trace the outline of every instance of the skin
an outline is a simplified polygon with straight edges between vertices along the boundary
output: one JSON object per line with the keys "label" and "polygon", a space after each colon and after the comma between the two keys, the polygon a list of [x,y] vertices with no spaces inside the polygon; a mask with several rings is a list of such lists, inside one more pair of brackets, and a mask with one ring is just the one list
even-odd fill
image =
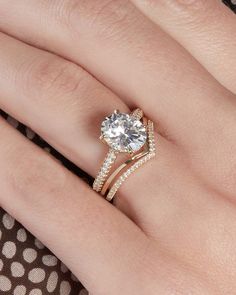
{"label": "skin", "polygon": [[100,121],[115,109],[125,111],[140,106],[156,125],[157,156],[134,174],[124,183],[115,199],[114,206],[108,203],[83,182],[64,168],[46,153],[28,141],[4,121],[0,119],[0,200],[1,206],[18,220],[58,256],[75,274],[93,295],[147,294],[180,295],[234,294],[236,287],[236,212],[235,201],[236,181],[236,100],[235,96],[236,42],[235,36],[236,19],[233,13],[216,0],[113,0],[71,0],[65,1],[33,0],[10,1],[0,0],[0,108],[4,110],[33,129],[64,155],[91,175],[95,177],[108,148],[98,140]]}

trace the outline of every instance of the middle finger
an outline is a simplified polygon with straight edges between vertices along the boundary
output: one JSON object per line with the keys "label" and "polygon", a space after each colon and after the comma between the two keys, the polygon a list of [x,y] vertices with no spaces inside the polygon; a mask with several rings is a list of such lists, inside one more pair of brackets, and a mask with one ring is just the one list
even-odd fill
{"label": "middle finger", "polygon": [[[12,2],[0,1],[0,7],[1,15],[0,28],[4,31],[35,45],[57,53],[78,63],[94,74],[122,96],[128,104],[139,104],[144,110],[148,114],[161,125],[168,134],[178,142],[182,142],[189,145],[186,135],[192,135],[202,141],[202,135],[196,122],[201,122],[201,127],[205,126],[217,116],[224,117],[221,105],[222,97],[226,98],[224,103],[229,109],[232,96],[209,75],[199,63],[182,47],[143,15],[128,0],[102,1],[98,0],[42,1],[34,1],[22,0]],[[44,22],[41,21],[43,15]]]}

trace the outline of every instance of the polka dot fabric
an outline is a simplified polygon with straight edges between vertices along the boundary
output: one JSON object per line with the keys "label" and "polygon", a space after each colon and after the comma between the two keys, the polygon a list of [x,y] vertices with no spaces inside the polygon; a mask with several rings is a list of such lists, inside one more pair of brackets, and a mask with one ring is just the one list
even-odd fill
{"label": "polka dot fabric", "polygon": [[[0,209],[0,294],[3,295],[88,295],[88,293],[78,280],[60,260],[56,257],[38,240],[34,237],[7,213]],[[0,114],[15,128],[16,128],[29,139],[59,160],[66,167],[74,173],[85,180],[91,185],[92,179],[72,163],[66,159],[30,129],[20,123],[0,110]],[[223,2],[236,12],[236,0],[223,0]]]}
{"label": "polka dot fabric", "polygon": [[0,208],[0,222],[1,220],[0,232],[0,294],[23,295],[45,295],[49,294],[62,295],[88,295],[88,293],[83,287],[77,279],[62,262],[57,259],[41,242],[34,237],[9,215]]}
{"label": "polka dot fabric", "polygon": [[232,10],[236,12],[236,0],[223,0],[224,3],[229,6]]}

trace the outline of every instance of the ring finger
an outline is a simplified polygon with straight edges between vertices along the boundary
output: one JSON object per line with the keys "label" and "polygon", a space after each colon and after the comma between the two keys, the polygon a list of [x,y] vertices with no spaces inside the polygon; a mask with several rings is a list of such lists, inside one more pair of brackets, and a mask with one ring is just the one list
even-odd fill
{"label": "ring finger", "polygon": [[[100,122],[103,117],[117,109],[128,112],[128,107],[115,95],[84,70],[74,64],[54,55],[23,43],[4,34],[0,34],[0,108],[7,112],[34,130],[59,151],[89,174],[95,176],[107,151],[105,146],[98,139]],[[127,215],[137,216],[136,212],[148,205],[144,197],[139,198],[139,202],[132,202],[135,198],[136,186],[127,181],[129,189],[135,193],[124,192],[125,203],[121,206],[122,211],[126,210]],[[169,159],[172,154],[169,143],[159,136],[158,141],[158,150],[163,159]],[[141,173],[144,180],[150,173],[150,165]],[[156,173],[163,168],[165,160],[161,166],[158,162]],[[145,187],[143,193],[139,190],[140,195],[145,195]]]}

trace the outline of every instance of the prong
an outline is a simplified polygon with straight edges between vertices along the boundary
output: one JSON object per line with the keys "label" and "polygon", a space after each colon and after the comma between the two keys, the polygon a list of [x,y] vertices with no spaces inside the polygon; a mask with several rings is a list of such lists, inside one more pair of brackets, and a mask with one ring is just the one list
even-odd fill
{"label": "prong", "polygon": [[103,142],[101,143],[107,144],[107,143],[104,137],[102,136],[101,135],[100,140]]}
{"label": "prong", "polygon": [[131,156],[132,155],[134,154],[134,151],[130,148],[129,147],[128,152]]}
{"label": "prong", "polygon": [[99,138],[102,142],[104,140],[104,136],[101,134]]}
{"label": "prong", "polygon": [[114,111],[115,114],[119,114],[121,112],[117,109],[115,110]]}

